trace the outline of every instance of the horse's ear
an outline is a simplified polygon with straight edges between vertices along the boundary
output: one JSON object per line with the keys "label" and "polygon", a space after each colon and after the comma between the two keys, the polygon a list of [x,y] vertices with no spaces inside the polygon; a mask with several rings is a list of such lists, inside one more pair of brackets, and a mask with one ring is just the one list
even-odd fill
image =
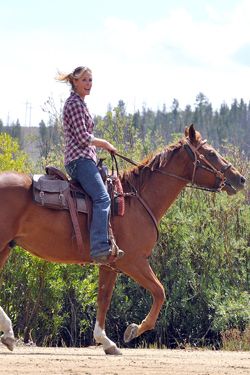
{"label": "horse's ear", "polygon": [[192,143],[196,141],[196,131],[193,124],[192,123],[188,129],[188,136],[190,140]]}

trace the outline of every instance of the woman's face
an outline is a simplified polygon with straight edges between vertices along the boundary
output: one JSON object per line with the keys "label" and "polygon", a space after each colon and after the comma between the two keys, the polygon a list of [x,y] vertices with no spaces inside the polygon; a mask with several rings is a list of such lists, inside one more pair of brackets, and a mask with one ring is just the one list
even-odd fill
{"label": "woman's face", "polygon": [[76,79],[74,79],[74,89],[77,94],[83,98],[87,95],[89,96],[92,85],[92,74],[89,72],[87,71],[83,73],[83,74],[80,78]]}

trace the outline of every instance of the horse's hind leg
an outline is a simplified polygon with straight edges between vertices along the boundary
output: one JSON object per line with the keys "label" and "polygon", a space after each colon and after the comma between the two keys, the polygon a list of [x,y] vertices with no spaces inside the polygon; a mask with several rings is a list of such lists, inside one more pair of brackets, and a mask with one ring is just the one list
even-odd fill
{"label": "horse's hind leg", "polygon": [[[10,319],[4,311],[0,305],[0,331],[4,332],[2,336],[1,337],[1,342],[5,345],[6,345],[9,350],[13,351],[15,342],[14,334],[12,326],[12,323]],[[0,253],[0,269],[3,268],[3,267],[9,256],[10,252],[10,250],[9,246],[6,246]]]}
{"label": "horse's hind leg", "polygon": [[98,306],[96,322],[94,332],[94,337],[97,343],[103,344],[103,348],[106,354],[118,355],[121,354],[115,343],[108,338],[105,331],[105,323],[106,315],[108,308],[109,308],[113,290],[117,276],[117,273],[111,269],[105,266],[100,266],[99,271],[99,283],[98,298],[97,303],[98,301]]}
{"label": "horse's hind leg", "polygon": [[14,332],[13,334],[12,324],[10,319],[4,311],[0,305],[0,331],[2,331],[4,332],[2,336],[1,337],[1,342],[11,351],[13,351],[15,343]]}

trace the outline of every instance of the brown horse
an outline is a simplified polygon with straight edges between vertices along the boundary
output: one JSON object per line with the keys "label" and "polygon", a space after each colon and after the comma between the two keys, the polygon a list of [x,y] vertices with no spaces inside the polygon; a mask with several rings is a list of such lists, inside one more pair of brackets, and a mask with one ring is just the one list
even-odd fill
{"label": "brown horse", "polygon": [[[124,216],[112,218],[112,227],[119,247],[125,251],[125,256],[115,263],[116,269],[130,277],[150,292],[153,298],[153,304],[147,316],[139,325],[130,324],[123,335],[126,342],[154,328],[159,313],[165,298],[164,288],[149,265],[148,259],[157,240],[157,224],[181,191],[188,184],[212,191],[226,191],[229,195],[234,194],[239,190],[243,189],[245,181],[243,176],[211,147],[191,125],[185,132],[185,137],[174,145],[170,146],[160,153],[144,161],[138,166],[123,174],[122,181],[124,191],[132,194],[127,197]],[[84,254],[80,253],[73,235],[70,217],[67,211],[59,211],[40,207],[32,201],[31,178],[26,175],[9,172],[0,174],[0,266],[2,268],[10,253],[12,243],[17,244],[34,255],[52,262],[73,263],[78,264],[89,263],[89,239],[87,225],[87,219],[84,214],[80,215],[80,223],[86,250]],[[105,321],[117,275],[116,270],[106,266],[100,266],[99,277],[98,307],[94,335],[96,342],[102,344],[106,354],[120,354],[116,344],[109,339],[105,332]],[[11,321],[0,306],[0,328],[4,333],[1,338],[3,343],[12,351],[14,346],[14,338]]]}

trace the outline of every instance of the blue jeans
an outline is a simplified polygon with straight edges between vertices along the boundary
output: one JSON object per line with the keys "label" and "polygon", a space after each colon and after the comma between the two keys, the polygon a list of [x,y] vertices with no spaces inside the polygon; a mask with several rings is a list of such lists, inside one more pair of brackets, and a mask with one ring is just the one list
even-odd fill
{"label": "blue jeans", "polygon": [[107,255],[110,248],[110,243],[108,233],[110,202],[110,198],[95,162],[91,159],[84,158],[80,158],[71,162],[65,166],[66,169],[71,178],[77,180],[85,191],[91,197],[93,205],[92,218],[90,229],[90,255],[95,257],[96,256]]}

